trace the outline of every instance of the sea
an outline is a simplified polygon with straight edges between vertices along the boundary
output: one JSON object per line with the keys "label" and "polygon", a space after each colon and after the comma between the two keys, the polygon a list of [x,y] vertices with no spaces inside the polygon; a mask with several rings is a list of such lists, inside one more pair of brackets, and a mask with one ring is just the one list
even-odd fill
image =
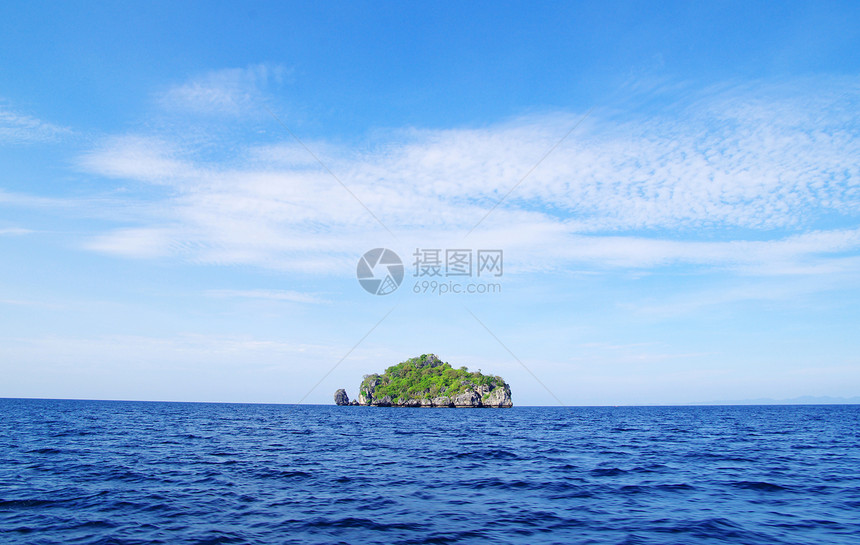
{"label": "sea", "polygon": [[860,544],[860,406],[515,407],[510,409],[425,409],[284,405],[0,399],[0,542],[7,544],[426,544],[782,544]]}

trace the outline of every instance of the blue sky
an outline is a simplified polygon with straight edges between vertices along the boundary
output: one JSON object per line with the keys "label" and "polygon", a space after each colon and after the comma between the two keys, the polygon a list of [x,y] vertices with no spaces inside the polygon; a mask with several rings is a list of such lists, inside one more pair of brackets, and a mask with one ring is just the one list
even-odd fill
{"label": "blue sky", "polygon": [[[630,404],[814,396],[853,397],[860,393],[860,281],[860,8],[853,2],[451,3],[51,3],[5,2],[0,14],[0,396],[304,403],[329,403],[336,387],[355,395],[361,376],[420,353],[435,352],[448,362],[499,374],[511,383],[516,404]],[[415,249],[503,249],[505,266],[495,294],[416,294]],[[356,264],[365,250],[391,248],[405,261],[405,283],[389,296],[369,295],[356,281]],[[446,279],[478,284],[488,279]]]}

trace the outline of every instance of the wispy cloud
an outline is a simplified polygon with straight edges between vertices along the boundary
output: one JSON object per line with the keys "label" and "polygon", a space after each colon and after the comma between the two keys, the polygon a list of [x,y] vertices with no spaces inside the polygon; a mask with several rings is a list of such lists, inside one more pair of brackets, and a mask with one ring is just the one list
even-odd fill
{"label": "wispy cloud", "polygon": [[33,231],[29,229],[13,227],[11,228],[0,228],[0,236],[18,236],[33,233]]}
{"label": "wispy cloud", "polygon": [[767,274],[790,274],[824,272],[829,271],[803,267],[828,264],[836,269],[838,261],[854,268],[856,263],[842,260],[839,255],[826,262],[816,258],[830,254],[838,254],[860,250],[860,229],[844,230],[817,231],[762,241],[739,240],[702,242],[692,241],[665,240],[643,237],[594,236],[570,235],[565,239],[570,243],[556,251],[559,259],[591,264],[595,266],[638,268],[646,268],[677,264],[694,264],[726,267],[750,273]]}
{"label": "wispy cloud", "polygon": [[162,184],[189,182],[201,175],[192,164],[181,159],[181,151],[178,146],[169,144],[162,139],[137,135],[127,135],[107,139],[97,148],[86,153],[80,157],[79,163],[85,169],[107,177],[136,180],[149,183]]}
{"label": "wispy cloud", "polygon": [[279,65],[258,64],[245,68],[236,68],[217,70],[200,75],[167,90],[159,96],[158,101],[161,106],[167,109],[200,114],[237,116],[246,115],[259,109],[264,98],[267,88],[281,84],[289,73],[288,69]]}
{"label": "wispy cloud", "polygon": [[[504,246],[521,267],[552,268],[578,263],[597,268],[648,268],[683,263],[763,274],[804,274],[856,268],[856,260],[846,258],[860,250],[857,221],[860,216],[860,125],[856,111],[856,82],[838,80],[825,89],[798,82],[793,86],[725,87],[679,101],[655,117],[598,110],[546,160],[468,240],[471,245]],[[90,249],[138,257],[174,256],[198,262],[251,264],[266,267],[345,273],[359,251],[388,238],[351,196],[289,141],[252,144],[217,163],[168,134],[115,136],[81,159],[88,173],[166,186],[157,204],[164,213],[152,222],[103,234],[89,243]],[[579,112],[556,112],[479,128],[395,131],[357,151],[322,142],[315,148],[348,187],[396,233],[404,247],[460,241],[469,228],[581,116]],[[207,87],[237,89],[272,77],[267,67],[213,74],[176,88],[173,102],[237,111],[253,94],[236,94],[236,98],[208,98]]]}
{"label": "wispy cloud", "polygon": [[261,299],[266,300],[316,304],[328,302],[312,294],[286,290],[207,290],[206,295],[210,297],[223,298],[238,298]]}
{"label": "wispy cloud", "polygon": [[0,104],[0,144],[17,144],[53,141],[72,132],[69,128],[59,126],[13,110],[7,106]]}
{"label": "wispy cloud", "polygon": [[155,258],[164,257],[175,253],[172,248],[176,241],[171,230],[162,228],[133,228],[116,230],[108,234],[97,236],[86,243],[85,248],[96,251],[131,258]]}
{"label": "wispy cloud", "polygon": [[19,299],[0,299],[0,304],[4,305],[25,306],[34,306],[47,307],[50,305],[35,301]]}

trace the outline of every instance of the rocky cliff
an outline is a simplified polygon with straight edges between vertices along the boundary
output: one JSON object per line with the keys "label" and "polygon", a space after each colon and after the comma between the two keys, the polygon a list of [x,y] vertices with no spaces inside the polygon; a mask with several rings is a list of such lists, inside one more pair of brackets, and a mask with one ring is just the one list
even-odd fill
{"label": "rocky cliff", "polygon": [[335,392],[334,399],[335,403],[340,406],[353,405],[359,405],[355,400],[350,401],[345,389],[339,389]]}
{"label": "rocky cliff", "polygon": [[[456,369],[433,354],[425,354],[390,367],[382,374],[366,375],[360,385],[357,405],[395,407],[462,407],[477,408],[482,407],[507,408],[512,406],[510,386],[499,376],[485,375],[479,371],[471,372],[464,367]],[[339,405],[356,404],[356,400],[350,402],[344,390],[339,390],[335,395],[335,402]]]}

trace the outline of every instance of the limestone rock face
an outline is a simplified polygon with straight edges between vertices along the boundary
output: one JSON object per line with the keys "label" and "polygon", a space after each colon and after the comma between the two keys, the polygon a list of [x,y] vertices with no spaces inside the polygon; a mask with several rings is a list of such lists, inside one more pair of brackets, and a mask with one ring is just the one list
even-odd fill
{"label": "limestone rock face", "polygon": [[360,405],[382,407],[445,408],[482,408],[508,408],[513,406],[509,386],[506,384],[491,390],[486,385],[476,386],[452,397],[447,396],[401,399],[395,402],[391,397],[387,395],[380,398],[374,397],[372,391],[360,391],[358,400],[350,400],[344,389],[339,389],[335,394],[335,404],[342,406],[356,406]]}
{"label": "limestone rock face", "polygon": [[446,408],[455,406],[452,403],[450,398],[446,396],[440,396],[432,399],[432,406],[437,407]]}
{"label": "limestone rock face", "polygon": [[483,406],[487,407],[504,408],[509,408],[513,406],[511,398],[510,389],[507,385],[504,387],[497,388],[491,392],[483,402]]}
{"label": "limestone rock face", "polygon": [[338,389],[334,395],[334,400],[336,405],[340,406],[349,405],[350,401],[345,389]]}
{"label": "limestone rock face", "polygon": [[455,407],[481,407],[481,398],[475,390],[468,390],[465,392],[454,396],[452,401]]}
{"label": "limestone rock face", "polygon": [[378,375],[372,375],[365,378],[360,387],[359,392],[358,401],[360,405],[369,406],[373,404],[374,400],[374,391],[379,386],[380,382]]}
{"label": "limestone rock face", "polygon": [[370,403],[374,406],[387,407],[392,407],[392,400],[390,396],[386,395],[380,399],[375,399]]}

